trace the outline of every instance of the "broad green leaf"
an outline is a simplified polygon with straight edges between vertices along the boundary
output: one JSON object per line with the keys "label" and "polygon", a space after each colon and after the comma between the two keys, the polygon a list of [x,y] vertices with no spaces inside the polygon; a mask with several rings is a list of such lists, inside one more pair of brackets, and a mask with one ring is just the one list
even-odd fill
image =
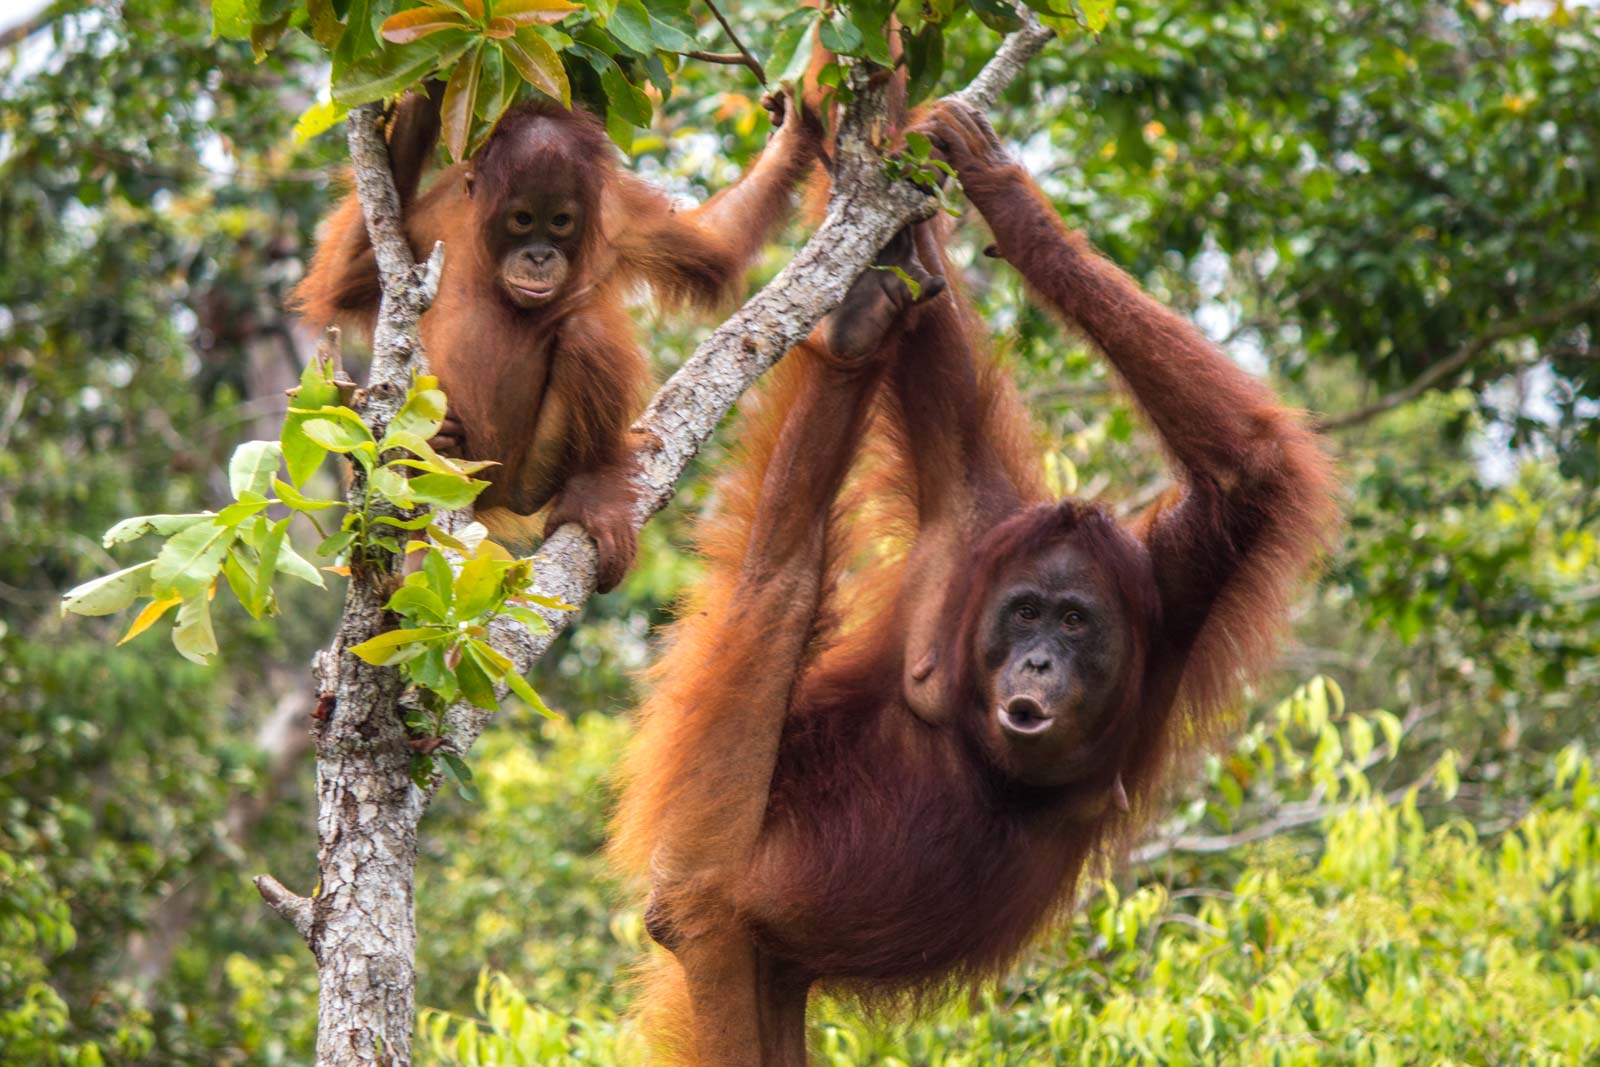
{"label": "broad green leaf", "polygon": [[443,553],[431,547],[424,556],[422,573],[429,587],[440,597],[448,610],[454,602],[454,574]]}
{"label": "broad green leaf", "polygon": [[431,589],[415,585],[404,585],[392,595],[385,607],[389,610],[410,618],[419,618],[424,622],[441,623],[445,621],[446,613],[442,600]]}
{"label": "broad green leaf", "polygon": [[456,617],[463,620],[477,617],[497,605],[501,597],[501,577],[504,567],[495,560],[475,558],[464,562],[454,580]]}
{"label": "broad green leaf", "polygon": [[381,666],[405,658],[406,646],[435,642],[452,636],[451,631],[435,627],[389,630],[347,650],[370,664]]}
{"label": "broad green leaf", "polygon": [[370,476],[370,482],[372,489],[394,505],[401,508],[409,508],[415,501],[410,482],[402,473],[391,466],[386,466],[375,469]]}
{"label": "broad green leaf", "polygon": [[456,668],[455,675],[464,698],[476,706],[487,710],[494,711],[499,709],[492,682],[469,650],[461,659]]}
{"label": "broad green leaf", "polygon": [[315,512],[331,507],[341,506],[342,501],[314,498],[303,494],[291,485],[275,478],[272,487],[278,500],[294,510],[302,512]]}
{"label": "broad green leaf", "polygon": [[307,0],[306,4],[311,37],[326,50],[335,48],[344,29],[340,22],[332,0]]}
{"label": "broad green leaf", "polygon": [[339,390],[331,379],[329,370],[320,359],[312,358],[303,369],[295,396],[279,438],[291,482],[297,486],[302,485],[317,469],[326,453],[323,448],[306,438],[301,429],[306,420],[319,414],[323,408],[338,406]]}
{"label": "broad green leaf", "polygon": [[333,85],[333,98],[336,103],[349,108],[396,95],[434,71],[451,65],[478,38],[460,30],[446,30],[409,45],[384,48],[373,55],[352,64]]}
{"label": "broad green leaf", "polygon": [[630,50],[640,55],[652,53],[656,46],[653,38],[649,13],[642,0],[618,0],[612,13],[605,23],[606,30],[617,40]]}
{"label": "broad green leaf", "polygon": [[[253,599],[247,602],[252,613],[258,616],[264,610],[274,576],[277,572],[290,520],[286,517],[270,526],[257,548],[258,562],[254,578],[255,590]],[[315,584],[321,585],[320,574]]]}
{"label": "broad green leaf", "polygon": [[152,533],[168,537],[189,527],[215,518],[214,513],[198,513],[139,516],[122,520],[108,530],[102,540],[103,546],[109,548],[116,544],[133,540],[143,535]]}
{"label": "broad green leaf", "polygon": [[302,147],[311,140],[333,128],[345,118],[348,110],[330,99],[313,104],[305,109],[297,118],[291,131],[294,144]]}
{"label": "broad green leaf", "polygon": [[272,501],[253,492],[247,494],[247,498],[223,508],[214,519],[215,524],[222,527],[231,528],[239,526],[268,507]]}
{"label": "broad green leaf", "polygon": [[125,609],[142,596],[148,595],[153,586],[152,577],[155,559],[112,573],[79,585],[63,596],[62,611],[87,616],[107,615]]}
{"label": "broad green leaf", "polygon": [[224,558],[222,573],[239,602],[254,618],[260,618],[264,615],[264,605],[267,600],[267,593],[260,589],[256,581],[245,568],[246,560],[237,543]]}
{"label": "broad green leaf", "polygon": [[482,47],[473,47],[457,62],[447,84],[441,107],[441,118],[444,140],[452,159],[459,162],[465,158],[471,131],[483,51]]}
{"label": "broad green leaf", "polygon": [[316,554],[322,556],[336,556],[345,551],[355,539],[356,535],[354,530],[341,530],[325,538],[315,549]]}
{"label": "broad green leaf", "polygon": [[473,653],[490,676],[497,679],[509,672],[513,665],[511,660],[487,643],[478,639],[470,639],[467,643],[467,648]]}
{"label": "broad green leaf", "polygon": [[541,615],[529,608],[514,606],[504,608],[504,614],[519,621],[533,633],[538,634],[550,632],[550,625]]}
{"label": "broad green leaf", "polygon": [[381,24],[380,35],[384,40],[393,44],[408,44],[431,34],[451,29],[466,29],[472,24],[462,13],[444,7],[424,6],[398,12],[390,16]]}
{"label": "broad green leaf", "polygon": [[917,104],[931,93],[944,71],[944,38],[938,26],[930,23],[919,32],[911,36],[907,43],[906,56],[909,78],[907,86],[907,104]]}
{"label": "broad green leaf", "polygon": [[778,34],[772,53],[765,66],[769,79],[778,83],[795,84],[803,75],[810,61],[811,51],[809,46],[812,28],[820,16],[818,12],[807,10],[797,18],[792,15],[783,19],[784,27]]}
{"label": "broad green leaf", "polygon": [[210,523],[192,526],[170,538],[156,558],[152,574],[155,588],[163,592],[170,592],[186,600],[211,586],[220,569],[224,555],[237,538],[237,530]]}
{"label": "broad green leaf", "polygon": [[277,571],[321,588],[326,588],[320,571],[296,552],[292,545],[285,541],[280,545],[277,567]]}
{"label": "broad green leaf", "polygon": [[415,501],[451,510],[469,506],[489,483],[485,481],[440,474],[423,474],[408,480]]}
{"label": "broad green leaf", "polygon": [[1114,4],[1112,0],[1079,0],[1079,6],[1083,14],[1085,23],[1090,31],[1097,34],[1104,30],[1109,22]]}
{"label": "broad green leaf", "polygon": [[629,82],[616,64],[612,63],[601,75],[601,83],[611,109],[607,116],[613,113],[633,126],[648,127],[652,112],[651,104],[643,92]]}
{"label": "broad green leaf", "polygon": [[547,42],[532,27],[521,27],[513,38],[499,42],[503,57],[516,69],[523,79],[548,96],[562,103],[564,107],[571,107],[571,92],[568,77],[559,57]]}
{"label": "broad green leaf", "polygon": [[175,648],[186,658],[203,666],[218,651],[212,624],[209,603],[209,588],[186,598],[179,609],[172,637]]}
{"label": "broad green leaf", "polygon": [[863,49],[864,42],[862,33],[852,22],[845,20],[841,15],[822,20],[819,39],[822,46],[833,52],[843,55],[859,55]]}
{"label": "broad green leaf", "polygon": [[401,409],[390,422],[380,448],[386,450],[398,435],[413,435],[426,441],[437,433],[446,414],[447,404],[444,392],[437,388],[422,388],[411,391]]}
{"label": "broad green leaf", "polygon": [[138,615],[127,631],[117,643],[118,647],[127,643],[149,628],[167,612],[181,603],[181,598],[174,598],[152,600]]}
{"label": "broad green leaf", "polygon": [[325,449],[341,453],[350,452],[362,444],[375,443],[370,432],[358,419],[315,417],[306,420],[301,428],[309,438]]}
{"label": "broad green leaf", "polygon": [[403,519],[386,516],[380,516],[374,520],[376,523],[402,530],[415,531],[428,527],[433,520],[433,515],[430,511],[410,519]]}
{"label": "broad green leaf", "polygon": [[259,0],[212,0],[212,33],[214,37],[241,40],[248,40],[253,26],[259,18]]}

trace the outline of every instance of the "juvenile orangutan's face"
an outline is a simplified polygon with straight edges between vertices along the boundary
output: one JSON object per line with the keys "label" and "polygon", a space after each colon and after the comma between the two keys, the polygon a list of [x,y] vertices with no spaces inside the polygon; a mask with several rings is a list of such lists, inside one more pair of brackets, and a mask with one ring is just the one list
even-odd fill
{"label": "juvenile orangutan's face", "polygon": [[486,240],[492,257],[499,263],[499,278],[508,298],[519,308],[532,309],[548,303],[560,294],[570,275],[582,240],[585,221],[574,174],[545,173],[513,190],[486,222]]}

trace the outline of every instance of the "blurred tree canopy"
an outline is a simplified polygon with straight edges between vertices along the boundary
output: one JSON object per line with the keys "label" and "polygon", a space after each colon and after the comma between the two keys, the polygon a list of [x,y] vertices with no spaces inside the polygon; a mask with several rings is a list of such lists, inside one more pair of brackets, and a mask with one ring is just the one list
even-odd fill
{"label": "blurred tree canopy", "polygon": [[[1590,1063],[1600,1052],[1595,949],[1600,850],[1593,711],[1600,703],[1600,363],[1600,18],[1573,3],[1125,0],[1100,34],[1064,34],[1008,93],[993,118],[1071,223],[1331,428],[1346,484],[1348,521],[1340,551],[1300,613],[1280,672],[1240,712],[1242,732],[1116,878],[1003,986],[906,1027],[825,1005],[824,1063]],[[282,306],[338,184],[341,138],[293,135],[327,77],[308,39],[291,31],[258,63],[249,42],[211,39],[212,10],[163,0],[49,7],[0,53],[0,734],[0,1063],[303,1063],[315,1023],[313,973],[291,931],[260,909],[246,876],[264,868],[309,878],[304,662],[334,624],[325,599],[291,602],[277,621],[220,615],[225,668],[197,669],[149,635],[113,650],[119,621],[60,620],[58,593],[112,566],[99,534],[125,514],[190,511],[225,500],[224,459],[238,440],[271,434],[310,340]],[[646,532],[641,567],[546,659],[539,687],[563,721],[507,713],[473,758],[482,801],[443,803],[425,825],[419,957],[422,1051],[438,1063],[610,1062],[619,1054],[626,966],[642,944],[638,914],[616,912],[600,859],[609,770],[653,626],[696,563],[680,549],[682,522],[708,501],[698,481]],[[982,259],[982,224],[962,223],[957,256],[1048,437],[1059,486],[1123,503],[1160,489],[1161,457],[1098,361],[1034,307],[1013,274]],[[649,112],[626,136],[634,167],[688,197],[721,186],[763,142],[758,83],[744,67],[685,62],[668,95],[638,74]],[[1001,39],[980,17],[993,5],[935,3],[926,12],[951,20],[925,76],[932,90],[964,83]],[[755,0],[728,15],[757,56],[781,53],[798,5]],[[664,370],[706,327],[640,310]]]}

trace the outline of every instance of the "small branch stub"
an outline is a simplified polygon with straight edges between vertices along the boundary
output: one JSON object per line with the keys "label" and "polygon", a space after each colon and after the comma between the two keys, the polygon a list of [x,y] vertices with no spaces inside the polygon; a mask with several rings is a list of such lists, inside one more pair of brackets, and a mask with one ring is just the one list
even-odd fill
{"label": "small branch stub", "polygon": [[313,941],[313,907],[311,899],[293,893],[270,875],[260,875],[253,881],[264,901],[294,927],[315,955],[316,947]]}

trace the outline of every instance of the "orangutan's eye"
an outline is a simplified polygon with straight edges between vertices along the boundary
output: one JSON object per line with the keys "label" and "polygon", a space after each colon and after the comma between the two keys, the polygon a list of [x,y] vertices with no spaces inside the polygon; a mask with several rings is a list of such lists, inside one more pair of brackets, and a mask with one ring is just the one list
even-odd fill
{"label": "orangutan's eye", "polygon": [[1069,610],[1065,615],[1063,619],[1064,628],[1075,629],[1085,624],[1087,620],[1083,613],[1076,610]]}
{"label": "orangutan's eye", "polygon": [[513,227],[520,231],[526,231],[532,228],[534,221],[532,214],[526,211],[517,211],[512,216],[512,221]]}
{"label": "orangutan's eye", "polygon": [[564,229],[571,225],[573,221],[571,214],[561,213],[555,216],[552,220],[552,227],[559,229]]}
{"label": "orangutan's eye", "polygon": [[1039,611],[1036,605],[1029,602],[1024,602],[1016,607],[1015,614],[1018,619],[1027,622],[1037,621],[1039,617]]}

